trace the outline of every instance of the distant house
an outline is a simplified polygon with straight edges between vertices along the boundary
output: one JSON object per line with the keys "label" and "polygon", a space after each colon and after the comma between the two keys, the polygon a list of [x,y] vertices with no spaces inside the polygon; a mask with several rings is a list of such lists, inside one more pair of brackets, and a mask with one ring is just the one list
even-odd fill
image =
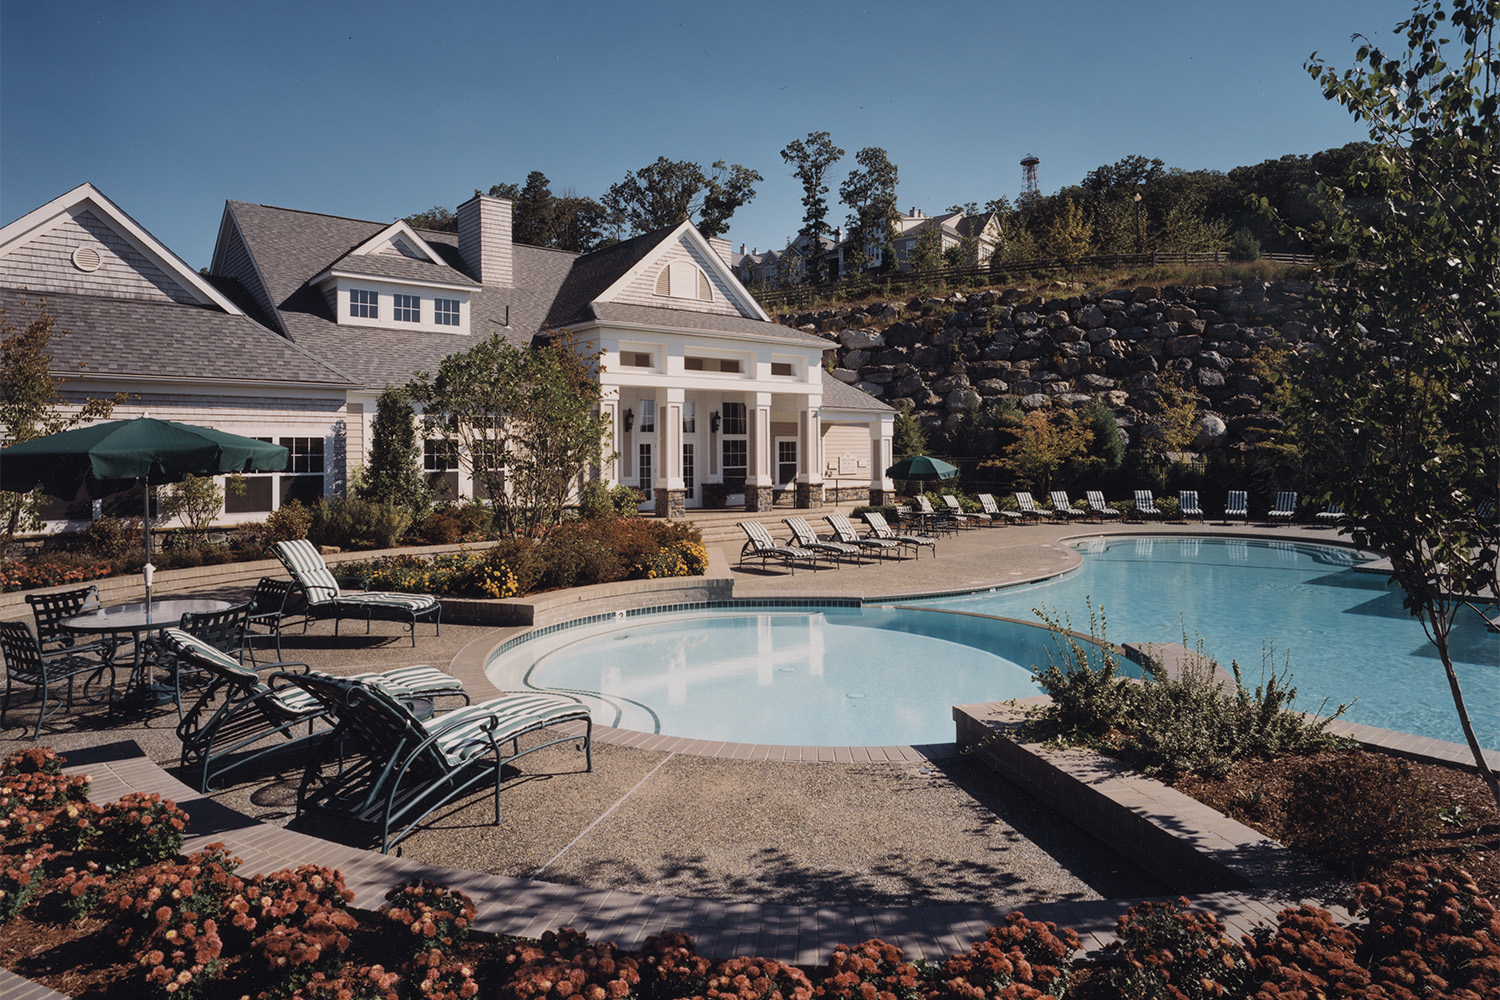
{"label": "distant house", "polygon": [[[976,266],[987,262],[1002,237],[997,213],[969,216],[962,212],[954,212],[935,217],[927,216],[914,207],[908,214],[900,214],[895,222],[893,244],[897,253],[896,270],[910,271],[913,251],[924,233],[937,231],[940,252],[956,247],[966,247],[966,266]],[[884,245],[876,244],[865,248],[867,270],[886,268]],[[832,250],[837,259],[837,273],[841,276],[849,274],[852,265],[849,259],[847,241],[840,240]]]}
{"label": "distant house", "polygon": [[[382,391],[493,334],[529,346],[545,331],[571,331],[586,349],[601,351],[603,403],[617,457],[602,471],[605,481],[638,487],[658,512],[676,514],[718,496],[761,510],[779,494],[803,507],[820,503],[831,480],[848,496],[886,496],[893,414],[889,406],[826,375],[821,364],[827,340],[771,322],[731,269],[727,244],[707,241],[687,222],[583,256],[513,243],[510,201],[479,195],[459,207],[457,234],[235,201],[226,202],[208,275],[199,275],[87,183],[0,229],[0,300],[18,325],[42,298],[68,335],[53,341],[53,364],[71,398],[124,391],[133,395],[117,416],[144,412],[279,441],[292,453],[287,470],[249,479],[249,491],[227,499],[227,520],[255,520],[287,501],[343,493],[350,469],[365,462],[376,400]],[[472,470],[449,443],[428,441],[423,464],[460,496],[474,495]]]}
{"label": "distant house", "polygon": [[[746,252],[745,245],[741,243],[740,252],[730,258],[736,275],[742,283],[752,287],[778,287],[807,281],[811,241],[806,234],[799,234],[788,246],[780,251]],[[836,249],[842,239],[842,230],[836,230],[833,236],[821,236],[818,241],[819,251],[831,267],[836,265],[837,258]]]}

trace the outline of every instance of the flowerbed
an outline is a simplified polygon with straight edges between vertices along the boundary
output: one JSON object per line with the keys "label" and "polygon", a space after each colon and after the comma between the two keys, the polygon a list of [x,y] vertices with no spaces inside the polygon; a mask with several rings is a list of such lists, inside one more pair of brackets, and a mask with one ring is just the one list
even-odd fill
{"label": "flowerbed", "polygon": [[1303,905],[1236,943],[1212,914],[1192,911],[1187,902],[1141,904],[1121,918],[1112,962],[1075,968],[1079,939],[1073,931],[1013,914],[964,953],[942,961],[909,961],[899,948],[878,940],[835,948],[823,966],[799,967],[760,957],[706,958],[684,932],[653,935],[631,952],[564,927],[528,941],[473,933],[478,908],[462,893],[426,879],[395,886],[375,913],[359,914],[338,870],[312,865],[247,877],[221,845],[179,855],[186,816],[172,803],[141,794],[98,807],[87,801],[88,778],[61,775],[62,759],[38,747],[9,756],[0,767],[0,950],[7,968],[75,997],[288,997],[303,1000],[396,1000],[485,996],[513,1000],[1004,1000],[1224,997],[1479,998],[1500,992],[1500,915],[1463,872],[1426,865],[1400,869],[1381,885],[1362,884],[1351,903],[1358,920],[1343,926],[1322,910]]}
{"label": "flowerbed", "polygon": [[690,524],[621,518],[564,523],[539,539],[515,538],[505,540],[482,552],[463,552],[429,558],[401,555],[339,565],[340,574],[362,578],[371,589],[469,597],[506,598],[555,589],[626,580],[703,575],[707,565],[707,553],[698,530]]}
{"label": "flowerbed", "polygon": [[46,560],[7,560],[0,563],[0,593],[34,589],[88,581],[114,575],[116,569],[109,562],[80,563],[75,561],[62,562]]}

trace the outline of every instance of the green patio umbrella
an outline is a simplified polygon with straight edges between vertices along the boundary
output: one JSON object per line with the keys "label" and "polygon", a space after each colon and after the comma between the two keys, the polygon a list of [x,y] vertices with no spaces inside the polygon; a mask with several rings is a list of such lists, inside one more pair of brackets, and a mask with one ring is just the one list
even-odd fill
{"label": "green patio umbrella", "polygon": [[896,480],[914,480],[931,481],[951,479],[957,477],[959,471],[956,467],[942,460],[923,455],[917,455],[901,459],[886,470],[886,476]]}
{"label": "green patio umbrella", "polygon": [[280,471],[286,466],[289,451],[283,446],[210,428],[141,416],[137,419],[102,422],[26,441],[0,451],[0,490],[26,493],[40,485],[51,496],[72,497],[81,485],[95,498],[108,495],[139,482],[145,485],[146,564],[144,572],[149,604],[151,587],[150,503],[154,486],[178,482],[189,475],[202,476],[239,472]]}

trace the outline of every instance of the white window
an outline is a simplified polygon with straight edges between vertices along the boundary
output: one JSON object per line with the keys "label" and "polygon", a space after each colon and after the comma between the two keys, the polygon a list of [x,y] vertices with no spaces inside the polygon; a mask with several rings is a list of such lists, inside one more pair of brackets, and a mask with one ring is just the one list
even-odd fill
{"label": "white window", "polygon": [[882,265],[883,261],[883,246],[877,245],[870,248],[867,253],[868,261],[868,265],[872,267],[878,267]]}
{"label": "white window", "polygon": [[428,472],[440,472],[458,469],[458,452],[456,440],[443,438],[424,440],[423,457],[424,470]]}
{"label": "white window", "polygon": [[652,449],[650,443],[641,443],[638,449],[638,488],[649,502],[653,497],[654,478],[652,464]]}
{"label": "white window", "polygon": [[378,319],[378,295],[374,290],[351,289],[349,295],[349,314],[352,317]]}
{"label": "white window", "polygon": [[683,360],[684,370],[690,371],[713,372],[737,374],[742,373],[742,362],[737,359],[708,358],[687,356]]}
{"label": "white window", "polygon": [[[242,476],[243,491],[228,490],[225,500],[225,513],[268,513],[294,499],[309,505],[323,498],[325,466],[323,437],[283,437],[277,442],[288,449],[288,460],[283,470],[277,474]],[[270,437],[261,437],[257,440],[272,441]]]}
{"label": "white window", "polygon": [[420,322],[421,317],[420,308],[420,298],[414,295],[396,293],[394,297],[394,319],[399,322],[408,322],[415,323]]}
{"label": "white window", "polygon": [[460,326],[460,300],[454,299],[434,298],[435,320],[436,325]]}
{"label": "white window", "polygon": [[725,435],[747,435],[747,416],[745,404],[740,402],[724,402],[722,408],[722,430]]}
{"label": "white window", "polygon": [[682,430],[684,434],[690,434],[695,433],[696,427],[696,401],[684,401],[682,408]]}
{"label": "white window", "polygon": [[654,399],[641,399],[639,403],[640,413],[638,429],[644,433],[655,432],[655,406]]}

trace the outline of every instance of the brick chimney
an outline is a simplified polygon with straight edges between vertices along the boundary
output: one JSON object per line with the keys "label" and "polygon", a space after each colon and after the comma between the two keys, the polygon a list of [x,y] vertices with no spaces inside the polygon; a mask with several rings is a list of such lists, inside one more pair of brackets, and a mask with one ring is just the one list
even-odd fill
{"label": "brick chimney", "polygon": [[512,204],[509,200],[478,194],[458,207],[457,216],[459,252],[474,277],[483,284],[509,287],[513,285]]}

